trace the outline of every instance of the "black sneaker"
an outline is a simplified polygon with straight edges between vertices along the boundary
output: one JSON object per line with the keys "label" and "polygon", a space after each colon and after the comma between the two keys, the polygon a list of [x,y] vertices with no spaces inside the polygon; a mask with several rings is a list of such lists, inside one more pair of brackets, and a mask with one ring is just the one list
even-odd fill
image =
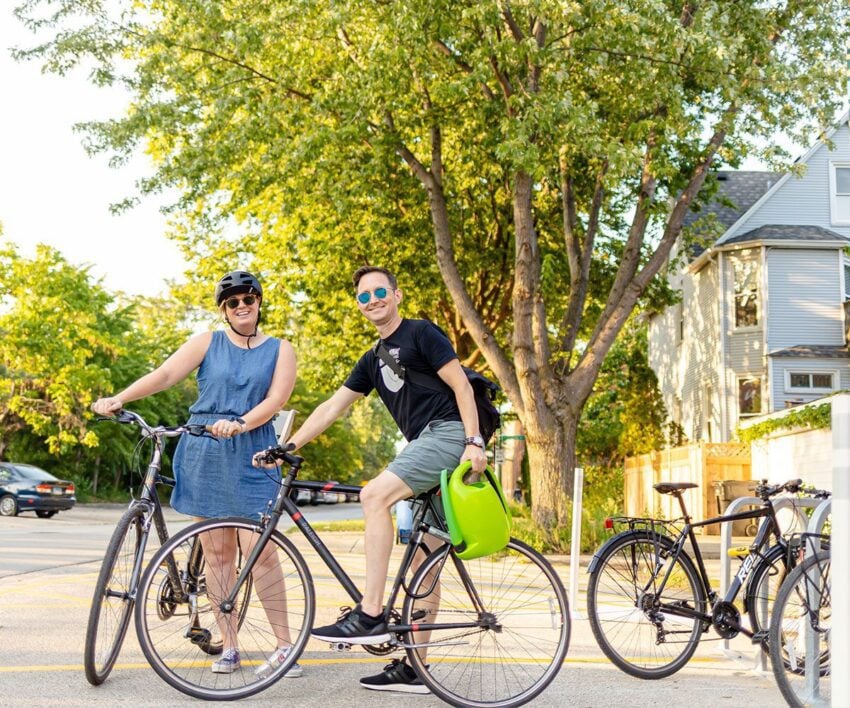
{"label": "black sneaker", "polygon": [[335,624],[312,629],[311,635],[315,639],[332,642],[344,642],[354,644],[377,644],[389,641],[391,637],[383,618],[374,618],[362,612],[359,604],[353,609],[346,607]]}
{"label": "black sneaker", "polygon": [[360,680],[360,685],[367,689],[385,691],[392,691],[421,694],[427,694],[431,692],[420,680],[413,669],[407,665],[404,659],[394,659],[384,668],[382,672],[374,676],[366,677]]}

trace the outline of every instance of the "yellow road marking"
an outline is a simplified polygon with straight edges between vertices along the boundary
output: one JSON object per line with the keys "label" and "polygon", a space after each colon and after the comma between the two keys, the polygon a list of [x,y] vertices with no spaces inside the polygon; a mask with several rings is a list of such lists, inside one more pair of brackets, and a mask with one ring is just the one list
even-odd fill
{"label": "yellow road marking", "polygon": [[[299,658],[299,664],[310,666],[337,665],[346,664],[376,664],[385,662],[387,658],[348,658],[344,659],[334,658],[323,659],[319,658],[303,658]],[[0,667],[0,674],[7,673],[59,672],[66,671],[82,672],[85,668],[79,664],[74,665],[61,665],[6,667]],[[608,664],[613,666],[606,657],[569,657],[564,660],[564,665],[575,664]],[[137,670],[150,668],[148,663],[139,662],[137,663],[120,663],[115,665],[114,670]],[[697,657],[691,659],[687,664],[704,664],[721,663],[729,660],[706,657]]]}

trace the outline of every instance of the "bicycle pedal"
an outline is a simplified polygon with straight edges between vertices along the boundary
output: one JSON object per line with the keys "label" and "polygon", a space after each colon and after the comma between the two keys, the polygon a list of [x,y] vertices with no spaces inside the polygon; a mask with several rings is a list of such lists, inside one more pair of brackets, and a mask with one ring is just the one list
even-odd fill
{"label": "bicycle pedal", "polygon": [[768,640],[768,630],[761,630],[753,634],[752,639],[752,644],[766,644]]}
{"label": "bicycle pedal", "polygon": [[330,642],[330,649],[337,652],[350,651],[351,649],[351,643],[343,642]]}

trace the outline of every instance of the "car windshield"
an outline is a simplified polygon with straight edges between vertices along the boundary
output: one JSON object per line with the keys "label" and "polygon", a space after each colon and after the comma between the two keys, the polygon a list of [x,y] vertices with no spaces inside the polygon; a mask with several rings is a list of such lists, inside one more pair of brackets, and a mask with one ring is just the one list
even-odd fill
{"label": "car windshield", "polygon": [[25,464],[14,464],[13,467],[21,476],[27,479],[38,481],[58,481],[58,478],[47,472],[37,467]]}

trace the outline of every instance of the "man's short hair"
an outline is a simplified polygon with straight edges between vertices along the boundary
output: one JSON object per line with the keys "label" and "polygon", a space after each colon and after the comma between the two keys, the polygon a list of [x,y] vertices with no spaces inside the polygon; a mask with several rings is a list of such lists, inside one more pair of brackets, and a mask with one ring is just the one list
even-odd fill
{"label": "man's short hair", "polygon": [[355,271],[352,277],[355,289],[357,288],[362,277],[370,273],[378,272],[386,276],[393,290],[398,289],[397,280],[394,274],[387,269],[382,267],[372,266],[365,265],[367,266],[362,266]]}

